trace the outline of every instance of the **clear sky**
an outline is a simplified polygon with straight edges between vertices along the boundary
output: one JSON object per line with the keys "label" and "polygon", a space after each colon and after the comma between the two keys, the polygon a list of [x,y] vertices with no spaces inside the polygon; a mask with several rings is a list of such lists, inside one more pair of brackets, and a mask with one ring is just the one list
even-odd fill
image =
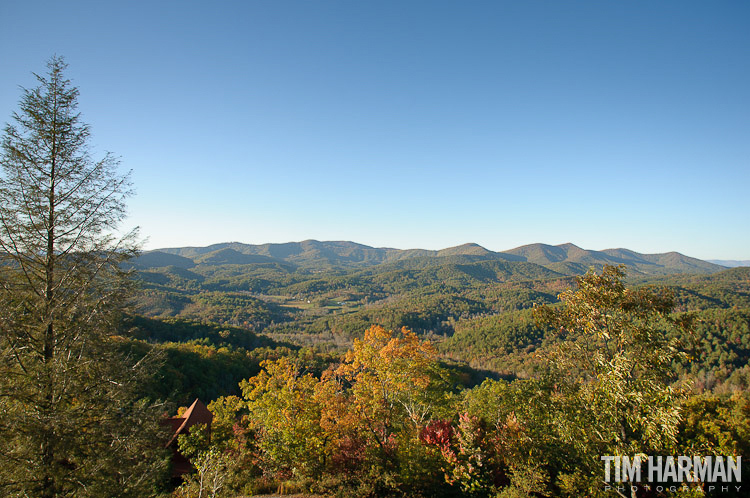
{"label": "clear sky", "polygon": [[94,147],[120,155],[123,169],[132,169],[137,194],[130,200],[130,225],[139,225],[149,248],[235,241],[254,243],[318,240],[350,240],[374,246],[441,248],[473,241],[495,251],[535,242],[573,243],[588,249],[622,247],[649,253],[675,250],[696,257],[750,260],[750,1],[461,1],[419,0],[335,1],[71,1],[1,0],[0,5],[0,124],[9,121],[20,97],[19,86],[35,86],[31,72],[43,72],[51,54],[63,55],[69,64],[68,75],[80,89],[80,111],[92,127]]}

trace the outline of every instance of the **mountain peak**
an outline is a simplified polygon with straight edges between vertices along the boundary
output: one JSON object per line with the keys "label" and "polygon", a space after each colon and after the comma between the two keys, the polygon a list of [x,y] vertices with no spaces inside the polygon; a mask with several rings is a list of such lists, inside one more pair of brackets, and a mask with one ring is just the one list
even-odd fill
{"label": "mountain peak", "polygon": [[557,247],[567,250],[567,251],[572,250],[583,250],[583,249],[576,245],[572,243],[568,242],[568,243],[561,244],[556,246]]}
{"label": "mountain peak", "polygon": [[476,243],[468,243],[448,248],[437,251],[438,256],[467,255],[476,255],[483,256],[493,254],[493,252]]}

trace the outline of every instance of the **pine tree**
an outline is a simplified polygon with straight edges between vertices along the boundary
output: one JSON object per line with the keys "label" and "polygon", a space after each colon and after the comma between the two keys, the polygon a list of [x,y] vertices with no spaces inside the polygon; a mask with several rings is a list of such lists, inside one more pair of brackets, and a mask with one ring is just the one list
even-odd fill
{"label": "pine tree", "polygon": [[0,452],[5,463],[0,466],[0,493],[4,496],[37,496],[43,498],[71,496],[146,496],[155,476],[164,468],[158,452],[157,420],[149,403],[136,401],[138,381],[146,364],[130,361],[121,354],[113,337],[122,304],[131,282],[121,263],[137,251],[135,232],[118,235],[130,189],[129,175],[118,175],[118,160],[108,153],[100,160],[91,159],[89,125],[82,123],[77,108],[79,91],[63,75],[67,66],[62,58],[53,56],[47,64],[48,74],[36,77],[39,85],[32,89],[23,89],[18,111],[14,113],[2,139],[0,190]]}

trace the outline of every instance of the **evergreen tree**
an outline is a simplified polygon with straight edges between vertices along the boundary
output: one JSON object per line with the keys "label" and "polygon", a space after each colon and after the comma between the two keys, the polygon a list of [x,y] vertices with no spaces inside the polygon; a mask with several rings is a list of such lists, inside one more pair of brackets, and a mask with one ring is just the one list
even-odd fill
{"label": "evergreen tree", "polygon": [[130,282],[121,264],[137,250],[134,232],[117,236],[130,190],[129,177],[117,174],[118,161],[109,154],[95,161],[89,150],[90,128],[81,121],[77,108],[78,90],[63,76],[66,65],[62,57],[51,58],[46,76],[35,75],[40,85],[22,91],[21,101],[2,137],[0,198],[0,449],[4,463],[0,467],[0,493],[4,496],[66,497],[111,496],[147,496],[156,476],[163,471],[164,461],[159,452],[158,417],[146,401],[136,401],[139,378],[145,375],[145,361],[133,362],[121,354],[112,336]]}

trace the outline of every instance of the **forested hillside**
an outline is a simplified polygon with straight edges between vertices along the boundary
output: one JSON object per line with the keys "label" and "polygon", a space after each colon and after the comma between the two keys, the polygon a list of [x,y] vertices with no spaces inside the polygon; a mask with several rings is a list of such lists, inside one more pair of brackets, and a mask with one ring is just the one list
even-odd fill
{"label": "forested hillside", "polygon": [[[510,496],[597,496],[596,474],[601,453],[704,451],[738,455],[750,442],[743,428],[750,411],[750,267],[726,269],[674,253],[647,256],[626,250],[586,251],[569,244],[557,246],[532,245],[497,254],[472,244],[440,251],[377,249],[346,242],[309,242],[256,246],[237,244],[153,251],[131,261],[139,286],[122,326],[122,349],[131,355],[156,354],[165,360],[144,393],[185,406],[199,396],[217,417],[211,445],[198,435],[182,440],[183,450],[225,476],[231,489],[250,493],[283,487],[354,496],[491,496],[502,488]],[[611,429],[614,423],[655,434],[649,443],[627,432],[623,437]],[[617,342],[608,341],[600,315],[618,321],[610,333],[622,334]],[[614,408],[591,409],[596,404],[629,410],[627,421],[608,418]],[[610,379],[629,379],[614,391],[607,387]],[[649,411],[643,411],[637,399],[647,399]],[[197,489],[189,478],[181,490]],[[589,437],[591,430],[601,431],[601,437]]]}
{"label": "forested hillside", "polygon": [[[747,268],[726,269],[677,254],[645,255],[626,250],[586,251],[569,244],[561,246],[530,245],[503,253],[494,253],[472,243],[443,251],[377,249],[348,242],[308,242],[254,246],[235,243],[198,248],[171,249],[146,253],[132,261],[142,288],[130,307],[140,330],[135,337],[153,342],[177,344],[192,342],[197,356],[199,347],[253,351],[262,343],[263,347],[307,348],[334,353],[347,347],[373,323],[395,331],[405,326],[435,343],[444,360],[475,370],[474,380],[488,374],[523,379],[534,375],[533,357],[556,342],[533,321],[532,308],[536,305],[557,303],[557,294],[573,286],[575,275],[614,261],[632,263],[626,269],[633,286],[666,286],[675,298],[675,313],[694,312],[696,337],[689,338],[702,353],[689,370],[702,374],[707,385],[744,383],[742,367],[747,358],[747,314],[750,309],[750,286]],[[217,353],[216,360],[231,362],[226,352]],[[218,392],[233,392],[229,379]],[[224,340],[209,329],[223,329]],[[196,393],[198,387],[181,390]],[[655,274],[644,274],[644,267]]]}
{"label": "forested hillside", "polygon": [[[171,354],[165,374],[179,376],[173,366],[176,355],[195,354],[195,358],[213,358],[221,372],[239,376],[239,390],[228,390],[208,406],[215,416],[211,443],[200,433],[181,439],[181,449],[224,478],[229,488],[252,493],[281,489],[347,496],[610,496],[599,480],[600,455],[637,453],[743,455],[750,446],[747,424],[750,412],[750,268],[736,268],[709,275],[678,275],[626,283],[621,267],[606,266],[600,275],[591,272],[575,278],[559,275],[532,263],[456,260],[454,255],[439,261],[421,256],[372,269],[313,276],[300,292],[301,280],[279,288],[279,294],[255,296],[267,309],[286,310],[273,315],[278,322],[254,321],[260,336],[244,328],[187,324],[179,319],[130,321],[141,338]],[[190,382],[217,387],[209,396],[227,387],[209,373]],[[196,476],[181,487],[187,493],[200,487]],[[235,370],[231,355],[240,353],[245,371]],[[211,372],[209,363],[194,363],[199,371]],[[172,342],[181,336],[190,340],[187,345]],[[194,300],[203,294],[193,289]]]}

